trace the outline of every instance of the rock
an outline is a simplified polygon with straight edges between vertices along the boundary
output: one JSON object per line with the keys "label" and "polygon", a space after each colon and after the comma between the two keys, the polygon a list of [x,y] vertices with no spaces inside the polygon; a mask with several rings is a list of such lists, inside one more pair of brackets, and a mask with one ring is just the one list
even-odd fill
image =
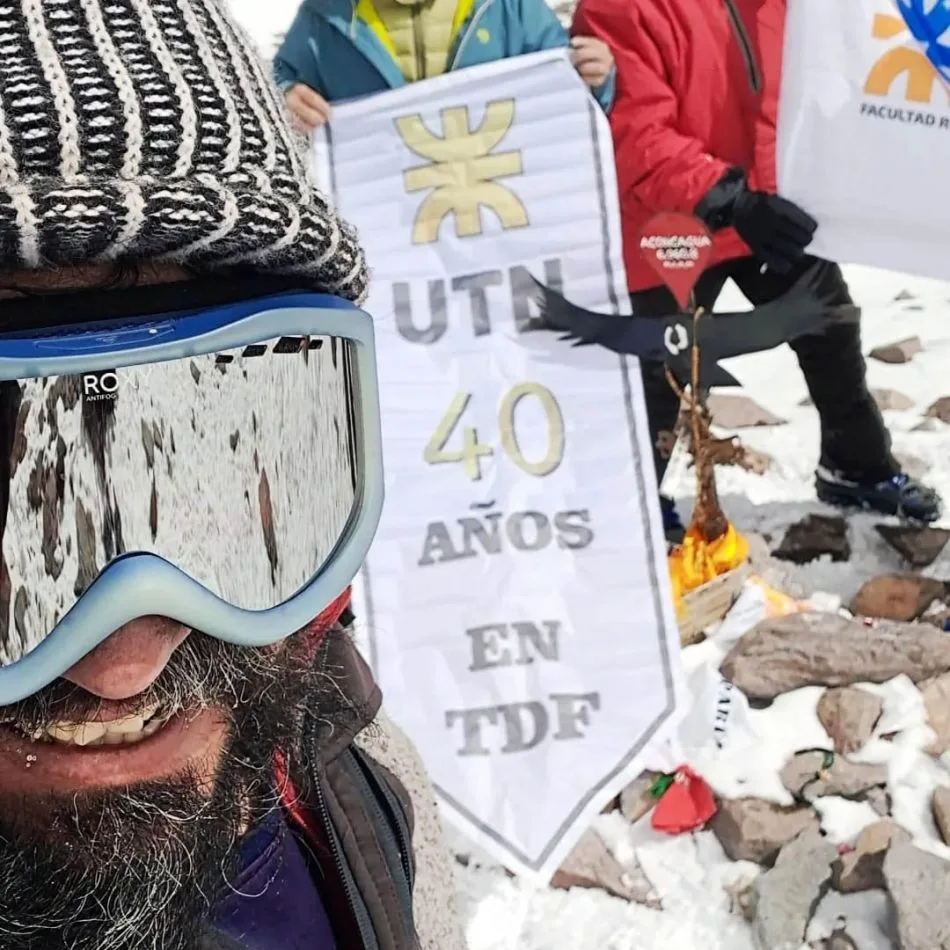
{"label": "rock", "polygon": [[851,762],[842,756],[818,751],[805,751],[792,756],[781,771],[780,776],[784,785],[795,797],[810,802],[817,798],[831,795],[853,798],[874,787],[886,785],[888,775],[886,766]]}
{"label": "rock", "polygon": [[858,836],[854,850],[842,854],[833,866],[832,887],[843,893],[855,893],[870,890],[875,890],[884,888],[883,868],[886,852],[894,841],[908,842],[912,839],[909,833],[890,819],[867,826]]}
{"label": "rock", "polygon": [[943,428],[942,424],[937,418],[925,418],[910,430],[914,432],[934,432],[939,431]]}
{"label": "rock", "polygon": [[915,336],[889,344],[873,348],[870,352],[869,356],[879,361],[891,364],[901,364],[909,362],[914,356],[923,351],[923,347],[919,337]]}
{"label": "rock", "polygon": [[798,406],[803,407],[810,407],[814,405],[813,401],[810,396],[806,396],[801,400],[799,401]]}
{"label": "rock", "polygon": [[894,299],[895,302],[900,302],[907,301],[915,299],[915,296],[910,290],[904,289],[897,294]]}
{"label": "rock", "polygon": [[818,818],[810,808],[795,807],[786,808],[764,800],[753,798],[723,800],[718,812],[709,825],[729,858],[734,861],[745,860],[768,866],[772,863],[783,846],[807,829],[819,827]]}
{"label": "rock", "polygon": [[888,849],[884,862],[884,878],[897,915],[900,946],[901,950],[950,950],[950,915],[948,911],[947,896],[950,891],[950,863],[932,854],[922,851],[909,842],[896,842]]}
{"label": "rock", "polygon": [[747,561],[751,569],[755,574],[768,567],[773,562],[767,539],[756,531],[742,532],[748,544],[749,552]]}
{"label": "rock", "polygon": [[770,700],[782,694],[807,685],[845,686],[863,682],[882,683],[902,674],[917,683],[950,670],[950,636],[927,624],[905,624],[883,621],[870,625],[838,615],[809,612],[765,619],[735,643],[721,665],[721,673],[752,700]]}
{"label": "rock", "polygon": [[749,545],[748,565],[751,572],[760,578],[765,585],[797,600],[804,599],[808,594],[801,582],[792,575],[794,570],[787,562],[779,561],[771,555],[767,537],[753,532],[743,534]]}
{"label": "rock", "polygon": [[730,913],[742,917],[746,922],[750,923],[754,920],[756,915],[758,894],[755,886],[756,878],[745,876],[723,886],[730,901]]}
{"label": "rock", "polygon": [[942,838],[945,844],[950,844],[950,788],[943,786],[938,786],[934,791],[931,805],[933,817]]}
{"label": "rock", "polygon": [[950,530],[925,526],[877,524],[875,527],[880,536],[903,557],[911,566],[916,568],[928,566],[934,562],[950,539]]}
{"label": "rock", "polygon": [[[919,688],[922,695],[927,715],[928,724],[934,731],[936,736],[926,750],[930,755],[939,756],[950,750],[950,674],[944,674],[930,679],[920,684]],[[948,633],[941,634],[946,637]]]}
{"label": "rock", "polygon": [[808,829],[782,848],[772,869],[760,876],[756,882],[757,900],[753,934],[760,950],[799,950],[804,942],[807,928],[816,907],[829,886],[833,863],[837,856],[837,848],[814,827]]}
{"label": "rock", "polygon": [[770,471],[774,462],[774,458],[766,452],[754,449],[748,446],[742,445],[735,464],[747,471],[751,472],[758,475],[763,475]]}
{"label": "rock", "polygon": [[622,866],[609,850],[601,837],[592,830],[587,830],[551,879],[551,887],[568,890],[574,887],[600,889],[618,898],[659,909],[661,905],[659,896],[639,866],[632,869]]}
{"label": "rock", "polygon": [[707,404],[712,416],[713,424],[729,430],[753,427],[782,425],[786,424],[786,420],[779,418],[747,396],[739,395],[712,394],[708,398]]}
{"label": "rock", "polygon": [[811,514],[788,528],[780,545],[773,553],[773,557],[799,564],[804,564],[826,555],[830,555],[832,561],[846,561],[850,559],[851,550],[848,538],[846,522],[841,517]]}
{"label": "rock", "polygon": [[883,411],[905,411],[914,407],[915,403],[911,398],[898,391],[890,389],[871,389],[871,394],[878,406]]}
{"label": "rock", "polygon": [[887,574],[873,578],[864,584],[851,602],[850,611],[856,615],[896,621],[907,622],[918,619],[932,603],[946,593],[944,583],[917,575]]}
{"label": "rock", "polygon": [[880,817],[887,817],[890,815],[891,807],[890,797],[885,787],[874,787],[867,790],[859,799],[865,801]]}
{"label": "rock", "polygon": [[835,750],[840,754],[846,755],[856,752],[864,746],[871,737],[875,726],[883,710],[883,702],[881,698],[861,689],[845,687],[831,689],[822,694],[817,707],[817,715],[827,733],[834,741]]}
{"label": "rock", "polygon": [[902,471],[912,478],[918,480],[923,478],[930,471],[930,466],[926,461],[911,453],[901,452],[895,452],[894,456]]}
{"label": "rock", "polygon": [[844,930],[839,930],[826,939],[819,940],[818,942],[811,945],[811,950],[859,950],[858,946]]}
{"label": "rock", "polygon": [[620,810],[624,818],[632,824],[636,822],[652,810],[656,803],[656,799],[651,793],[651,789],[660,773],[648,772],[643,773],[624,788],[620,795]]}
{"label": "rock", "polygon": [[939,398],[929,406],[925,413],[926,418],[936,419],[944,423],[950,422],[950,397],[944,396]]}
{"label": "rock", "polygon": [[935,601],[922,615],[919,621],[931,624],[942,630],[946,630],[950,629],[950,607],[943,601]]}

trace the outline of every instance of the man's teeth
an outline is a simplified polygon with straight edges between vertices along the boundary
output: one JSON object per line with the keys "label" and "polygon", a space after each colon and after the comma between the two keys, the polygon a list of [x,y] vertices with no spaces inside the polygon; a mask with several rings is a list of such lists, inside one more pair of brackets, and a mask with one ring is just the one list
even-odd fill
{"label": "man's teeth", "polygon": [[158,715],[160,706],[156,705],[138,714],[124,717],[106,722],[95,721],[77,722],[55,722],[37,730],[30,737],[37,741],[51,741],[62,744],[89,747],[108,745],[135,744],[156,733],[167,722],[167,717]]}

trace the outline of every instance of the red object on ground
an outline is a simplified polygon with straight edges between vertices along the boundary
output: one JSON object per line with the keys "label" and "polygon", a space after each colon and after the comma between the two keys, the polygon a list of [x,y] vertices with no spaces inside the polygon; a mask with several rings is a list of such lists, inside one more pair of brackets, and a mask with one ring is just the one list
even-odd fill
{"label": "red object on ground", "polygon": [[711,257],[713,248],[712,236],[702,221],[690,215],[673,212],[664,212],[653,217],[648,221],[639,238],[639,249],[642,256],[673,294],[681,308],[686,308],[693,290]]}
{"label": "red object on ground", "polygon": [[717,807],[711,790],[702,778],[688,767],[684,766],[676,771],[673,781],[659,800],[653,812],[651,821],[653,829],[671,834],[680,834],[696,830],[705,825],[717,812]]}

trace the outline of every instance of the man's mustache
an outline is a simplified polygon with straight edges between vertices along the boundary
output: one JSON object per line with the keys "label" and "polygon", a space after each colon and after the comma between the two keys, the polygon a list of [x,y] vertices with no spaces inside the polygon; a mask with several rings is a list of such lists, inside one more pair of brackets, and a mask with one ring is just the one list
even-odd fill
{"label": "man's mustache", "polygon": [[163,715],[212,707],[235,708],[270,679],[277,681],[286,669],[286,659],[281,659],[281,651],[241,647],[226,643],[193,631],[172,654],[162,673],[145,691],[125,701],[106,701],[63,679],[58,679],[39,692],[17,703],[0,707],[0,723],[12,726],[27,735],[32,735],[54,722],[82,722],[96,718],[107,703],[110,719],[141,714],[160,705]]}

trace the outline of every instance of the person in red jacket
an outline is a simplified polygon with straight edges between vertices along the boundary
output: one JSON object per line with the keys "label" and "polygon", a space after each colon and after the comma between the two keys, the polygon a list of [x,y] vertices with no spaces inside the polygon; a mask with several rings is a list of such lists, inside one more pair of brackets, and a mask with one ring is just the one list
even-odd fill
{"label": "person in red jacket", "polygon": [[[638,252],[641,228],[658,211],[676,211],[697,215],[715,233],[714,256],[696,287],[696,304],[710,310],[730,277],[754,306],[781,296],[810,270],[830,306],[853,305],[839,265],[806,254],[817,224],[807,212],[776,194],[775,139],[786,0],[580,0],[572,25],[576,33],[601,37],[614,51],[618,86],[610,121],[614,139],[628,285],[636,317],[668,316],[679,307]],[[889,435],[868,388],[858,323],[833,325],[823,334],[801,337],[792,343],[821,422],[821,454],[816,476],[816,493],[821,500],[841,507],[858,506],[923,521],[937,520],[941,507],[939,496],[903,473],[891,453]],[[665,469],[661,434],[674,428],[679,403],[667,382],[662,362],[640,362],[659,482]],[[671,499],[661,498],[668,535],[682,531]]]}

